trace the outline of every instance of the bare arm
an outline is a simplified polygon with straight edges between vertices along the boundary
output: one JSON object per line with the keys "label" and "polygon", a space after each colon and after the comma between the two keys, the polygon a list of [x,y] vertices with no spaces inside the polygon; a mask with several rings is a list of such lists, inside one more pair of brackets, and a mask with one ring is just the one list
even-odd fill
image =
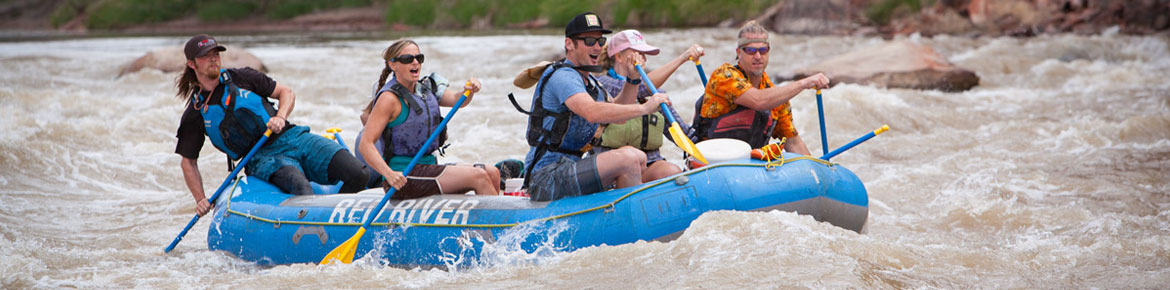
{"label": "bare arm", "polygon": [[[469,90],[471,91],[463,105],[460,107],[466,107],[471,102],[475,95],[481,88],[481,83],[475,78],[470,78],[465,84],[463,88],[459,90],[447,89],[441,97],[439,101],[440,106],[449,107],[454,106],[463,92]],[[470,85],[466,84],[470,83]]]}
{"label": "bare arm", "polygon": [[287,118],[293,109],[295,104],[295,95],[290,88],[278,82],[270,97],[279,100],[279,107],[276,114],[269,119],[267,127],[275,133],[278,133],[282,131],[286,123]]}
{"label": "bare arm", "polygon": [[666,94],[657,94],[647,99],[647,102],[642,104],[619,104],[595,101],[586,93],[578,93],[571,96],[566,100],[565,105],[572,111],[592,123],[608,123],[623,122],[632,118],[652,113],[658,110],[659,104],[667,101]]}
{"label": "bare arm", "polygon": [[402,110],[400,98],[391,92],[383,92],[379,97],[363,129],[362,139],[358,141],[358,149],[361,153],[367,164],[385,178],[390,184],[396,188],[400,188],[406,181],[402,174],[391,169],[388,164],[384,161],[382,155],[375,146],[375,142],[381,137],[386,126],[391,120],[397,118]]}
{"label": "bare arm", "polygon": [[688,61],[693,60],[698,60],[705,54],[701,46],[694,44],[681,54],[663,66],[656,69],[648,73],[648,75],[656,87],[661,87],[665,82],[677,69]]}
{"label": "bare arm", "polygon": [[180,164],[184,176],[184,180],[196,203],[196,213],[201,216],[207,213],[211,208],[211,204],[206,198],[202,182],[201,173],[199,172],[197,159],[183,157]]}
{"label": "bare arm", "polygon": [[818,86],[825,87],[829,84],[829,80],[824,74],[818,73],[818,74],[781,86],[776,86],[766,89],[762,89],[750,88],[735,100],[735,104],[746,106],[755,110],[760,111],[769,110],[786,102],[793,98],[804,89],[810,89]]}
{"label": "bare arm", "polygon": [[629,82],[623,82],[622,89],[613,101],[613,103],[618,104],[638,104],[637,99],[640,90],[640,86],[630,84]]}

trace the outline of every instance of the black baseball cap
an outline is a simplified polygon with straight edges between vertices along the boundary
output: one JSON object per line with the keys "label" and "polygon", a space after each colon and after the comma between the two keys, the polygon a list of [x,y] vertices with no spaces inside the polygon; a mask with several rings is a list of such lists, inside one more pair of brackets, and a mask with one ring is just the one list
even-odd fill
{"label": "black baseball cap", "polygon": [[184,51],[185,55],[188,60],[194,60],[194,59],[205,55],[212,50],[225,51],[226,47],[219,45],[214,38],[206,34],[199,34],[188,40],[185,46]]}
{"label": "black baseball cap", "polygon": [[586,12],[576,16],[566,25],[565,32],[565,36],[569,37],[577,34],[594,31],[600,31],[605,35],[613,32],[610,30],[604,29],[601,19],[594,13],[590,12]]}

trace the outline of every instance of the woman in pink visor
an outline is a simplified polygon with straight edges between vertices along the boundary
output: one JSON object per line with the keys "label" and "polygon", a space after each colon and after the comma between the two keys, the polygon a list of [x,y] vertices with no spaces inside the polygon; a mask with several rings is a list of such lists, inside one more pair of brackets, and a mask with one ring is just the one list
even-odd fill
{"label": "woman in pink visor", "polygon": [[[647,167],[642,174],[643,182],[655,180],[683,172],[679,166],[667,162],[658,149],[663,145],[663,137],[671,138],[668,130],[670,125],[660,111],[620,123],[609,124],[603,128],[599,144],[593,147],[593,155],[624,146],[632,146],[643,150],[647,157]],[[640,86],[637,100],[642,103],[645,98],[652,95],[648,88],[642,84],[642,80],[634,65],[641,64],[645,70],[646,55],[658,55],[661,49],[648,44],[641,33],[636,30],[624,30],[613,36],[609,42],[607,49],[608,57],[603,60],[603,67],[607,69],[606,74],[597,77],[603,88],[612,96],[616,96],[626,83]],[[702,46],[695,44],[666,64],[646,73],[660,93],[665,92],[661,86],[681,65],[692,59],[697,61],[704,53]],[[683,131],[690,135],[692,130],[687,124],[680,122]],[[672,106],[670,112],[676,120],[683,120]]]}

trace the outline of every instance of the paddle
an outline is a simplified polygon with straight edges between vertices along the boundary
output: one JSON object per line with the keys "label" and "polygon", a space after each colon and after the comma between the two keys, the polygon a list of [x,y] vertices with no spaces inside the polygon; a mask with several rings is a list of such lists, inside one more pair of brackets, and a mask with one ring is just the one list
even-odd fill
{"label": "paddle", "polygon": [[340,137],[339,133],[342,132],[342,129],[337,127],[331,127],[326,130],[326,133],[331,133],[333,137],[332,139],[336,140],[345,150],[349,151],[349,149],[346,145],[342,138]]}
{"label": "paddle", "polygon": [[[678,147],[687,153],[693,156],[702,163],[706,164],[707,162],[695,145],[683,132],[677,121],[671,113],[666,103],[661,103],[660,106],[663,114],[671,124],[669,131],[672,138]],[[635,62],[635,67],[641,76],[646,85],[653,94],[657,94],[658,92],[651,80],[640,65]]]}
{"label": "paddle", "polygon": [[[213,206],[215,204],[217,199],[246,164],[254,154],[254,153],[258,151],[267,140],[273,131],[267,130],[250,151],[239,162],[221,185],[208,200]],[[172,242],[165,248],[164,252],[168,253],[173,250],[187,233],[197,222],[201,217],[201,215],[196,214]]]}
{"label": "paddle", "polygon": [[704,87],[706,87],[708,81],[704,71],[701,65],[699,60],[692,58],[690,58],[695,64],[699,76],[701,80]]}
{"label": "paddle", "polygon": [[[347,264],[352,263],[356,251],[356,247],[367,229],[382,210],[392,196],[397,191],[392,186],[386,193],[372,212],[377,213],[372,217],[365,220],[362,225],[353,236],[331,251],[321,260],[320,264],[326,265],[331,264],[336,261]],[[435,141],[456,112],[462,105],[470,93],[470,90],[466,90],[462,95],[446,116],[434,130],[422,146],[421,148],[427,148]],[[424,151],[420,150],[412,159],[403,172],[403,176],[409,176],[409,174],[421,158]]]}
{"label": "paddle", "polygon": [[828,161],[831,158],[849,149],[876,136],[877,135],[889,130],[889,125],[883,125],[882,127],[869,133],[841,147],[840,147],[825,155],[820,157],[820,159]]}
{"label": "paddle", "polygon": [[816,94],[818,109],[818,113],[820,125],[820,129],[823,151],[827,156],[828,152],[828,148],[825,122],[821,90],[818,85],[816,88]]}

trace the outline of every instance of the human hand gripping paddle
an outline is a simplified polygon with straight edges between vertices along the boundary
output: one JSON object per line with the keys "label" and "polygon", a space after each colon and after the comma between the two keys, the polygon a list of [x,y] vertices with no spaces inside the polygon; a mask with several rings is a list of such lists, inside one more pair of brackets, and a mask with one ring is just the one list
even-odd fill
{"label": "human hand gripping paddle", "polygon": [[704,71],[700,63],[700,61],[694,58],[689,58],[690,60],[694,62],[700,78],[704,87],[706,87],[708,81]]}
{"label": "human hand gripping paddle", "polygon": [[[208,200],[210,204],[214,205],[217,199],[237,175],[242,168],[244,168],[247,163],[250,159],[263,145],[267,140],[273,131],[268,129],[248,153],[240,161],[221,185]],[[169,245],[165,248],[164,252],[168,253],[173,250],[187,233],[197,222],[201,217],[201,215],[196,214],[185,227]]]}
{"label": "human hand gripping paddle", "polygon": [[[669,131],[673,140],[677,146],[687,153],[695,157],[696,159],[705,164],[707,161],[699,151],[695,145],[682,130],[668,108],[666,103],[661,103],[660,106],[663,114],[671,124]],[[644,81],[643,82],[653,94],[658,94],[657,90],[646,73],[640,65],[640,64],[635,63],[635,67]]]}
{"label": "human hand gripping paddle", "polygon": [[[362,225],[353,236],[331,251],[323,258],[319,264],[326,265],[338,262],[347,264],[352,263],[356,251],[356,247],[367,229],[382,210],[392,196],[396,192],[396,188],[391,187],[386,193],[373,211],[375,214],[370,218],[365,220]],[[435,141],[456,112],[463,104],[471,93],[470,90],[465,90],[461,97],[460,97],[445,117],[430,135],[421,148],[426,148]],[[420,150],[413,158],[402,173],[403,176],[409,176],[409,174],[421,158],[424,151]],[[466,84],[470,87],[470,81]]]}

